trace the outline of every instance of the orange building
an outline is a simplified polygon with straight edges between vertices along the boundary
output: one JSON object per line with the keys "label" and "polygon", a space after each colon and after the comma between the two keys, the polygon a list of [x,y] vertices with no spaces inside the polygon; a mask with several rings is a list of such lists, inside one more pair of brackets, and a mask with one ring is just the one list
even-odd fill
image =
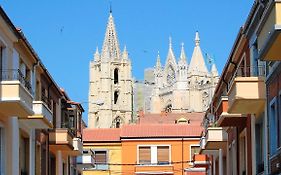
{"label": "orange building", "polygon": [[[179,125],[175,124],[152,124],[150,125],[128,125],[123,127],[121,131],[122,155],[122,170],[123,174],[174,174],[176,175],[183,174],[185,170],[193,166],[192,159],[194,154],[198,152],[199,148],[199,141],[202,130],[201,126],[193,126],[186,124]],[[204,174],[205,170],[201,173]],[[197,174],[200,174],[198,171]]]}
{"label": "orange building", "polygon": [[[200,125],[204,114],[202,113],[189,113],[185,114],[157,114],[140,116],[138,125],[123,125],[122,128],[117,129],[113,128],[101,129],[85,129],[83,132],[83,148],[85,153],[83,156],[85,161],[81,165],[84,175],[97,174],[103,175],[104,174],[134,174],[138,175],[151,174],[156,175],[160,174],[189,175],[205,175],[206,171],[209,166],[209,161],[205,155],[199,155],[201,133],[203,129]],[[104,157],[103,162],[96,154],[96,152],[104,151]]]}

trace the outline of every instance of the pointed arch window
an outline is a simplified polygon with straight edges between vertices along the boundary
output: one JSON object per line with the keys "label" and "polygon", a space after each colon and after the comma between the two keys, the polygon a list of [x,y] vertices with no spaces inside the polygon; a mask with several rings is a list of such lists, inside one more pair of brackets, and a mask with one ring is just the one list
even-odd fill
{"label": "pointed arch window", "polygon": [[171,65],[169,65],[167,72],[167,82],[169,85],[173,85],[175,82],[175,77],[176,79],[175,72],[175,71]]}
{"label": "pointed arch window", "polygon": [[117,104],[118,99],[119,95],[119,91],[115,91],[114,94],[114,104]]}
{"label": "pointed arch window", "polygon": [[115,68],[114,71],[114,84],[118,84],[119,82],[119,72],[118,68]]}
{"label": "pointed arch window", "polygon": [[113,122],[113,127],[117,128],[121,128],[120,127],[122,123],[122,121],[120,117],[119,116],[115,118]]}

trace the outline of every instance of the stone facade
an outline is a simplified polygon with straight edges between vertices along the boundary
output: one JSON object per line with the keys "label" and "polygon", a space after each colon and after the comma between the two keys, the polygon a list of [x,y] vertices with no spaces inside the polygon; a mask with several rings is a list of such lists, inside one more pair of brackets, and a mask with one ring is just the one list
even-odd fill
{"label": "stone facade", "polygon": [[212,97],[212,95],[219,78],[217,69],[214,63],[211,61],[211,68],[209,72],[205,62],[200,46],[200,41],[198,32],[196,32],[195,41],[195,45],[191,60],[188,66],[187,60],[184,49],[184,45],[182,45],[179,61],[177,62],[173,51],[171,39],[170,40],[168,53],[164,67],[161,66],[160,56],[158,52],[156,65],[154,69],[155,84],[153,84],[153,89],[152,93],[150,97],[150,110],[145,110],[146,112],[153,113],[159,113],[165,111],[174,113],[195,112],[202,112],[206,110]]}
{"label": "stone facade", "polygon": [[116,31],[113,17],[111,12],[109,17],[103,45],[101,53],[99,53],[98,48],[94,55],[94,59],[90,63],[90,74],[89,97],[89,107],[88,122],[89,128],[101,128],[120,127],[120,125],[130,123],[132,119],[132,83],[131,62],[129,58],[128,53],[125,46],[123,53],[120,51],[119,44]]}

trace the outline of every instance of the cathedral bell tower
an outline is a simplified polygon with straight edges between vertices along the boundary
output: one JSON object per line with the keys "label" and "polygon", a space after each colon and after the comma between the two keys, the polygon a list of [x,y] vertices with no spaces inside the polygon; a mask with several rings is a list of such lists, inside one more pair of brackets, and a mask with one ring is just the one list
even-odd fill
{"label": "cathedral bell tower", "polygon": [[132,83],[131,62],[125,45],[123,52],[120,51],[120,49],[116,31],[114,21],[111,10],[108,20],[105,36],[101,53],[97,49],[94,55],[94,59],[90,63],[90,73],[89,98],[89,103],[88,124],[89,128],[119,128],[122,124],[126,124],[130,122],[132,117]]}

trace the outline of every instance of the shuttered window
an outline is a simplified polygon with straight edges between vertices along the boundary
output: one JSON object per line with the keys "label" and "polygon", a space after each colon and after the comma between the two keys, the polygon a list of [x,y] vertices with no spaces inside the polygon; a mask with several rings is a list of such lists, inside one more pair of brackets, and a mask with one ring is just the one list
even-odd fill
{"label": "shuttered window", "polygon": [[105,160],[107,160],[106,155],[106,151],[95,151],[95,157],[94,155],[95,159],[95,163],[97,164],[101,163],[100,164],[108,162]]}
{"label": "shuttered window", "polygon": [[166,165],[170,163],[170,146],[161,146],[154,145],[150,146],[139,146],[139,164],[146,165]]}
{"label": "shuttered window", "polygon": [[139,163],[142,164],[150,164],[151,162],[151,148],[148,146],[144,146],[146,147],[139,147]]}
{"label": "shuttered window", "polygon": [[158,146],[157,149],[157,156],[158,164],[162,165],[163,164],[169,164],[169,146]]}

